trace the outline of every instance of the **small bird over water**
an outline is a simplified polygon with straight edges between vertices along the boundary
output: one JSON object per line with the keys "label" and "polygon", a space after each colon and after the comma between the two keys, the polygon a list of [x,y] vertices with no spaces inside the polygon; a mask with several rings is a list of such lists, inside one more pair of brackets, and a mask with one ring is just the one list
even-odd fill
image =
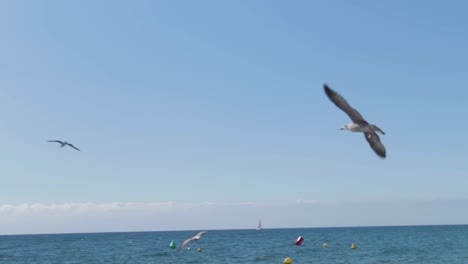
{"label": "small bird over water", "polygon": [[384,146],[380,141],[380,139],[376,132],[378,132],[385,136],[385,133],[378,127],[376,125],[370,124],[363,118],[359,112],[350,106],[347,102],[341,95],[334,91],[325,84],[324,86],[324,90],[329,99],[339,108],[347,114],[351,119],[352,123],[346,125],[340,130],[349,130],[353,132],[362,132],[369,144],[376,154],[382,158],[386,158],[386,150]]}
{"label": "small bird over water", "polygon": [[179,251],[184,248],[184,247],[187,243],[191,241],[200,239],[204,233],[208,232],[206,231],[202,231],[200,232],[194,236],[188,239],[187,239],[179,246],[178,251]]}
{"label": "small bird over water", "polygon": [[62,144],[58,147],[63,147],[67,145],[79,151],[81,150],[79,149],[70,143],[66,142],[67,141],[53,140],[48,140],[48,142],[56,142],[60,144]]}

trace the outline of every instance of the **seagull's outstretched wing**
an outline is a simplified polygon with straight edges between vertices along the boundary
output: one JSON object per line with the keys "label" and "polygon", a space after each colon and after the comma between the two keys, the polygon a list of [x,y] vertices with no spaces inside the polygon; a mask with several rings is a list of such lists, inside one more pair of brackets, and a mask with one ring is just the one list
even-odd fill
{"label": "seagull's outstretched wing", "polygon": [[66,145],[68,145],[73,148],[79,151],[81,150],[79,149],[73,145],[69,143]]}
{"label": "seagull's outstretched wing", "polygon": [[183,242],[179,247],[178,250],[179,251],[184,248],[187,243],[193,240],[194,240],[194,238],[191,238],[187,239],[184,241]]}
{"label": "seagull's outstretched wing", "polygon": [[59,140],[48,140],[48,142],[56,142],[62,144],[63,144],[63,142]]}
{"label": "seagull's outstretched wing", "polygon": [[188,239],[187,239],[179,246],[178,251],[179,251],[184,248],[184,247],[187,243],[191,241],[200,239],[203,234],[207,232],[208,231],[202,231],[198,233],[194,236]]}
{"label": "seagull's outstretched wing", "polygon": [[368,124],[361,115],[358,111],[351,107],[348,103],[341,95],[329,88],[327,84],[324,84],[324,90],[329,99],[339,108],[345,112],[351,119],[354,123],[361,123]]}
{"label": "seagull's outstretched wing", "polygon": [[199,232],[197,235],[193,236],[196,238],[200,238],[203,234],[207,232],[208,231],[203,231]]}
{"label": "seagull's outstretched wing", "polygon": [[385,158],[386,156],[386,151],[384,146],[380,141],[379,136],[374,132],[370,133],[368,132],[364,132],[364,135],[371,148],[373,149],[376,154],[382,158]]}

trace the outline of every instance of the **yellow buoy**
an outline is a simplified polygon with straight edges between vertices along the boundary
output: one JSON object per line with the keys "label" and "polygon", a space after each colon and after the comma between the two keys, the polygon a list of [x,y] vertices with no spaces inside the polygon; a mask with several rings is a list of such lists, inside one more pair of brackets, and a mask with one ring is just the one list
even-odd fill
{"label": "yellow buoy", "polygon": [[202,248],[201,247],[197,249],[198,252],[202,252]]}
{"label": "yellow buoy", "polygon": [[357,247],[353,242],[351,245],[351,249],[356,249]]}
{"label": "yellow buoy", "polygon": [[328,243],[323,243],[323,247],[328,247]]}
{"label": "yellow buoy", "polygon": [[284,259],[283,264],[292,264],[292,259],[289,257],[288,257]]}

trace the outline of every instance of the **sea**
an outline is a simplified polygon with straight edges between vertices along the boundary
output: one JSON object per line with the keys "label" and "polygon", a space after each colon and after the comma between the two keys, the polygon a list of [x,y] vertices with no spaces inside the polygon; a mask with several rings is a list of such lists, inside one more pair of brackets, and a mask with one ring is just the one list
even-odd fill
{"label": "sea", "polygon": [[[378,227],[307,228],[247,230],[210,230],[199,240],[188,243],[182,251],[169,247],[172,241],[178,246],[186,239],[196,234],[200,230],[186,231],[102,233],[64,234],[25,235],[10,235],[0,236],[0,263],[47,264],[76,264],[111,263],[128,264],[145,263],[171,264],[175,263],[232,264],[236,263],[283,264],[285,259],[289,257],[294,264],[341,263],[422,263],[429,264],[468,263],[468,225],[455,225],[451,226],[414,226]],[[300,246],[294,244],[300,235],[305,239]],[[353,242],[357,248],[350,249]],[[324,243],[328,243],[328,247],[324,247]]]}

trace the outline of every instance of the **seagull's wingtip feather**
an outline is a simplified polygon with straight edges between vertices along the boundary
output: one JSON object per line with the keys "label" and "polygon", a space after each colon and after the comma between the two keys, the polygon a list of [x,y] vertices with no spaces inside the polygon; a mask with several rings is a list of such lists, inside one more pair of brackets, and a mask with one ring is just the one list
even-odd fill
{"label": "seagull's wingtip feather", "polygon": [[324,84],[324,90],[326,94],[329,98],[336,93],[326,84]]}

